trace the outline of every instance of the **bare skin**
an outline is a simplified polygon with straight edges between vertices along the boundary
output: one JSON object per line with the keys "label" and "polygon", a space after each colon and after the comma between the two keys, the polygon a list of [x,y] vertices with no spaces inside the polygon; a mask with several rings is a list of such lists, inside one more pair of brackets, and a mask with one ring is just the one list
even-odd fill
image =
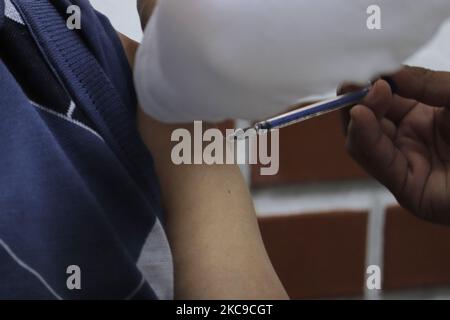
{"label": "bare skin", "polygon": [[[177,166],[172,163],[170,156],[172,148],[170,137],[173,130],[182,127],[192,131],[193,125],[170,125],[159,123],[139,110],[138,115],[138,126],[144,141],[154,156],[155,166],[160,182],[166,219],[166,228],[174,259],[175,275],[175,298],[180,299],[289,299],[271,263],[264,246],[258,225],[255,211],[248,188],[237,166],[233,165],[183,165]],[[124,47],[131,65],[135,64],[134,59],[138,44],[125,37],[120,35]],[[138,1],[138,7],[144,24],[151,15],[155,1]]]}
{"label": "bare skin", "polygon": [[[419,68],[408,67],[391,77],[398,88],[394,95],[388,83],[382,80],[378,81],[364,101],[351,110],[347,133],[347,147],[352,157],[392,192],[402,206],[409,210],[418,217],[431,222],[450,225],[450,73],[442,72],[435,72]],[[355,89],[348,85],[343,92]]]}

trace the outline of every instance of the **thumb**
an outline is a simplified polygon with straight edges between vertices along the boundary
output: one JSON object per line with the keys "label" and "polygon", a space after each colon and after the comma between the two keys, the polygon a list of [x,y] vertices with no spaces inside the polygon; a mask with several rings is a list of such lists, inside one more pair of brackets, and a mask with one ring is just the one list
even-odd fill
{"label": "thumb", "polygon": [[450,72],[439,72],[417,67],[406,67],[402,70],[390,77],[396,85],[396,93],[401,96],[406,98],[415,100],[432,106],[441,107],[446,107],[450,109]]}

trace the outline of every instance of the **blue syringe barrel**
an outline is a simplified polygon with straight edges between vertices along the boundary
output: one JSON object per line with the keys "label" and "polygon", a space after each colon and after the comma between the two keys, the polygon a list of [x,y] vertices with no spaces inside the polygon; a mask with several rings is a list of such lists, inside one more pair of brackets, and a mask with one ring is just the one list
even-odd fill
{"label": "blue syringe barrel", "polygon": [[327,113],[341,109],[350,106],[354,105],[361,101],[367,95],[370,90],[370,86],[361,90],[343,95],[330,100],[323,101],[310,106],[304,107],[270,119],[256,123],[255,127],[258,131],[263,130],[268,130],[281,128]]}

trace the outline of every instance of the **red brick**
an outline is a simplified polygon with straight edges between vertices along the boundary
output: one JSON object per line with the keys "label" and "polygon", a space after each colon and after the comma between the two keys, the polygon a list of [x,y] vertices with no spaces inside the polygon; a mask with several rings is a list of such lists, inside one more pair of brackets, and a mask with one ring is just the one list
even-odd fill
{"label": "red brick", "polygon": [[399,207],[394,207],[387,210],[385,230],[384,269],[384,289],[401,289],[413,287],[436,285],[446,285],[450,284],[450,227],[435,225],[418,219]]}
{"label": "red brick", "polygon": [[322,117],[308,121],[280,130],[280,172],[275,176],[263,176],[259,175],[260,170],[258,166],[252,166],[252,180],[253,186],[257,187],[270,185],[300,183],[361,179],[367,178],[367,176],[363,171],[348,155],[345,149],[345,139],[339,113],[333,113]]}
{"label": "red brick", "polygon": [[235,122],[232,120],[228,120],[217,124],[215,125],[223,132],[221,133],[226,134],[226,130],[229,129],[235,129]]}
{"label": "red brick", "polygon": [[260,219],[260,225],[267,250],[276,270],[292,299],[333,297],[363,295],[364,278],[367,214],[362,212],[333,212],[326,213],[264,218]]}

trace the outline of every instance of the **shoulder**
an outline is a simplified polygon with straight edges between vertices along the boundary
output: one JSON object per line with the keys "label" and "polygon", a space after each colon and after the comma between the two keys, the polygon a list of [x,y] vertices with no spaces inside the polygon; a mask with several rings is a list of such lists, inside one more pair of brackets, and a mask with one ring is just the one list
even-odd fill
{"label": "shoulder", "polygon": [[119,38],[126,55],[129,63],[132,68],[134,65],[135,60],[135,56],[139,46],[139,44],[131,39],[124,35],[119,32],[117,32],[117,34]]}

